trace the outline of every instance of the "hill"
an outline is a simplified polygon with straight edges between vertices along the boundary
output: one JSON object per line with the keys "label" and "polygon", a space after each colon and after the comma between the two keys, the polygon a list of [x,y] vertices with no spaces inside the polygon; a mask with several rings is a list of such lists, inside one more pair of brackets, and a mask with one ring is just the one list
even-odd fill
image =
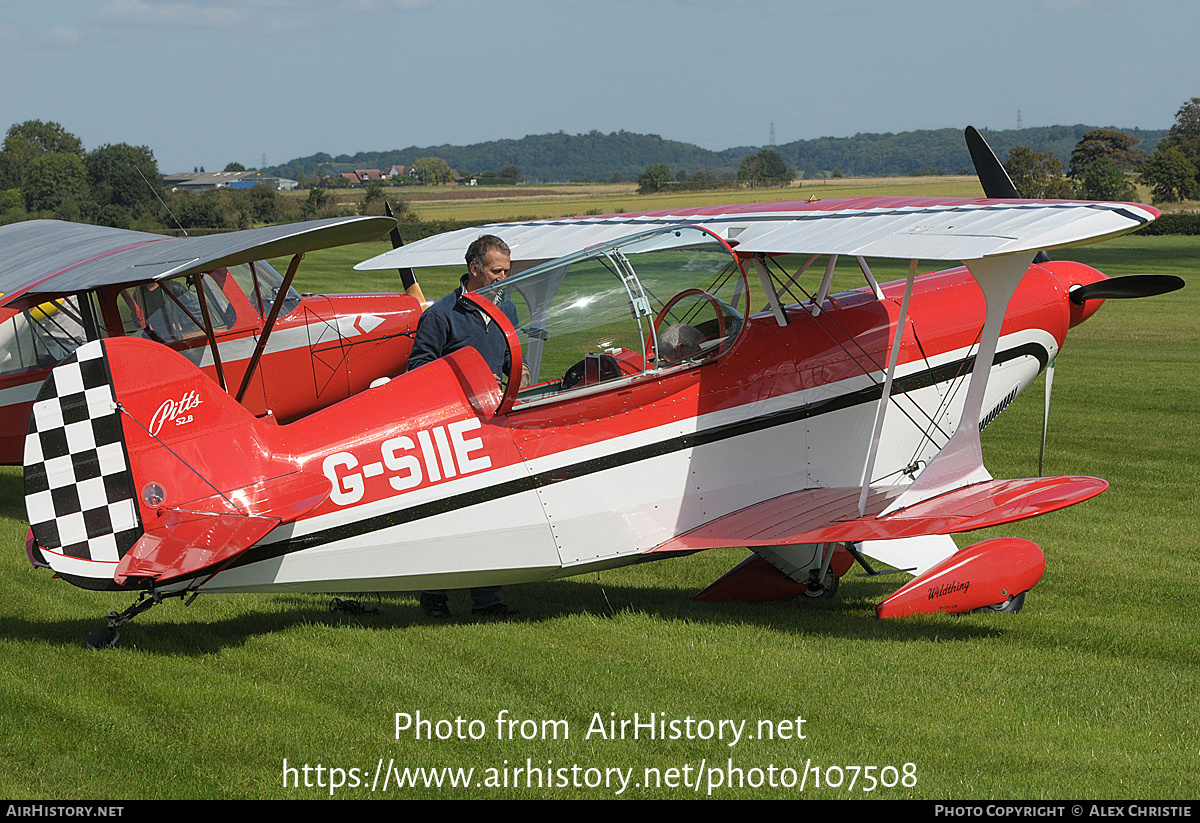
{"label": "hill", "polygon": [[[594,130],[586,134],[570,135],[560,132],[460,146],[442,145],[334,156],[322,152],[263,170],[267,173],[295,179],[301,174],[311,179],[320,167],[328,175],[359,168],[387,169],[396,164],[411,165],[418,157],[442,157],[452,168],[482,173],[513,165],[521,169],[521,180],[533,182],[563,182],[575,180],[634,180],[650,164],[665,163],[675,172],[709,171],[720,177],[735,174],[742,159],[764,147],[737,147],[715,152],[692,144],[623,131],[606,134]],[[785,161],[805,176],[814,178],[836,170],[851,176],[888,176],[927,173],[954,173],[972,168],[961,130],[950,128],[899,133],[861,134],[845,138],[828,137],[792,142],[775,147]],[[1067,163],[1076,142],[1095,125],[1079,125],[982,132],[1002,159],[1015,145],[1053,154]],[[1140,147],[1151,153],[1167,130],[1119,129],[1141,140]]]}

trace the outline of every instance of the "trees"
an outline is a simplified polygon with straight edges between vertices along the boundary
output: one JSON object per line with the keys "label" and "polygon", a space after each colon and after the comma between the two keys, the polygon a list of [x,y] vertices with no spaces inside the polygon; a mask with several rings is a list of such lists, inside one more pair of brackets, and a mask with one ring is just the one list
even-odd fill
{"label": "trees", "polygon": [[158,201],[165,196],[161,176],[152,152],[148,147],[121,143],[104,145],[87,154],[84,160],[94,199],[102,206],[109,204],[119,206],[133,214],[158,213]]}
{"label": "trees", "polygon": [[1197,194],[1197,168],[1189,158],[1177,147],[1164,147],[1161,143],[1159,148],[1143,167],[1141,178],[1142,184],[1151,188],[1154,202],[1170,202],[1195,198]]}
{"label": "trees", "polygon": [[31,120],[10,127],[0,154],[0,190],[20,190],[28,212],[52,212],[61,219],[78,219],[84,211],[94,212],[90,189],[82,159],[84,155],[82,142],[57,123]]}
{"label": "trees", "polygon": [[[1167,136],[1158,146],[1159,151],[1176,148],[1197,171],[1194,181],[1200,183],[1200,97],[1193,97],[1181,106],[1176,115],[1176,119]],[[1170,159],[1169,163],[1178,164],[1178,160]],[[1163,162],[1168,162],[1168,158],[1159,158]]]}
{"label": "trees", "polygon": [[1122,132],[1103,128],[1089,131],[1077,142],[1071,155],[1069,167],[1069,176],[1074,179],[1082,179],[1091,164],[1101,159],[1106,159],[1125,171],[1137,171],[1149,157],[1145,152],[1133,147],[1141,141]]}
{"label": "trees", "polygon": [[747,156],[743,159],[738,171],[737,180],[749,183],[752,186],[785,186],[794,179],[795,174],[786,164],[778,153],[773,148],[766,148],[757,154]]}
{"label": "trees", "polygon": [[86,168],[80,157],[74,153],[56,152],[36,158],[28,167],[23,186],[27,209],[32,212],[39,211],[58,211],[65,206],[65,210],[59,216],[65,218],[77,217],[83,207],[91,201]]}
{"label": "trees", "polygon": [[366,187],[364,197],[359,206],[359,215],[382,215],[385,213],[384,206],[384,193],[381,185],[373,182]]}
{"label": "trees", "polygon": [[1003,165],[1020,196],[1024,198],[1037,199],[1063,199],[1072,197],[1074,193],[1072,183],[1063,175],[1063,163],[1051,154],[1034,151],[1028,147],[1018,146],[1010,150],[1007,161]]}
{"label": "trees", "polygon": [[1163,142],[1167,148],[1178,148],[1190,159],[1196,156],[1200,156],[1200,97],[1193,97],[1181,106],[1177,113],[1175,122]]}
{"label": "trees", "polygon": [[302,214],[305,219],[312,219],[320,215],[330,203],[330,196],[326,190],[322,188],[314,187],[309,190],[308,197],[302,209]]}
{"label": "trees", "polygon": [[1126,181],[1124,169],[1113,160],[1106,157],[1100,157],[1089,164],[1082,173],[1080,195],[1084,200],[1129,201],[1136,199],[1136,193],[1130,183]]}
{"label": "trees", "polygon": [[674,180],[667,164],[652,164],[646,168],[645,172],[638,177],[638,194],[644,194],[653,193],[661,190],[664,184]]}
{"label": "trees", "polygon": [[39,149],[41,154],[67,153],[73,154],[82,159],[84,155],[82,140],[68,132],[59,123],[31,120],[11,126],[7,133],[7,138],[18,137],[23,138]]}
{"label": "trees", "polygon": [[444,159],[436,157],[424,157],[416,160],[413,164],[417,178],[426,185],[454,182],[454,173]]}

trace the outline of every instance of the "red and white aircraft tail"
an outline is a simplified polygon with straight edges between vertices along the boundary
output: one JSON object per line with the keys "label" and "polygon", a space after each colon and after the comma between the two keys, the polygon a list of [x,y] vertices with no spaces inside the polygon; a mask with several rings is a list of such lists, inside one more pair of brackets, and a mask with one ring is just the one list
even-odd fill
{"label": "red and white aircraft tail", "polygon": [[140,587],[165,582],[206,569],[217,570],[280,524],[294,520],[329,497],[328,479],[274,456],[278,425],[254,417],[185,358],[169,348],[131,337],[89,342],[51,373],[37,397],[26,442],[25,463],[26,502],[34,537],[48,563],[63,576],[89,588]]}

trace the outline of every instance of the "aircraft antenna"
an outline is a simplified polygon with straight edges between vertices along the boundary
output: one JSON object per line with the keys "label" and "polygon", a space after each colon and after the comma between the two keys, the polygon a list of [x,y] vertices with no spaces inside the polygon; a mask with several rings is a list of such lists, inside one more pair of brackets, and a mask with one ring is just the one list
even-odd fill
{"label": "aircraft antenna", "polygon": [[135,165],[133,167],[139,174],[148,187],[174,221],[185,237],[189,236],[184,228],[170,209],[169,207],[150,183],[140,168]]}

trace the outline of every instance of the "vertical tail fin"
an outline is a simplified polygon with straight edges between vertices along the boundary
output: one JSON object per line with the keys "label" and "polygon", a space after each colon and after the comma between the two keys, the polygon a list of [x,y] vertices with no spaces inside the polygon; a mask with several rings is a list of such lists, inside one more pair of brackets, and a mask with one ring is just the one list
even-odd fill
{"label": "vertical tail fin", "polygon": [[295,519],[321,503],[330,491],[326,477],[303,471],[276,450],[278,427],[256,419],[182,356],[167,347],[132,337],[89,342],[53,371],[36,400],[26,443],[26,502],[33,533],[52,568],[75,583],[94,588],[156,584],[217,568],[258,541],[275,526]]}
{"label": "vertical tail fin", "polygon": [[113,568],[143,534],[111,376],[100,340],[82,346],[55,369],[45,381],[35,402],[26,439],[24,479],[27,512],[34,537],[53,569],[76,584],[91,588],[114,588]]}

